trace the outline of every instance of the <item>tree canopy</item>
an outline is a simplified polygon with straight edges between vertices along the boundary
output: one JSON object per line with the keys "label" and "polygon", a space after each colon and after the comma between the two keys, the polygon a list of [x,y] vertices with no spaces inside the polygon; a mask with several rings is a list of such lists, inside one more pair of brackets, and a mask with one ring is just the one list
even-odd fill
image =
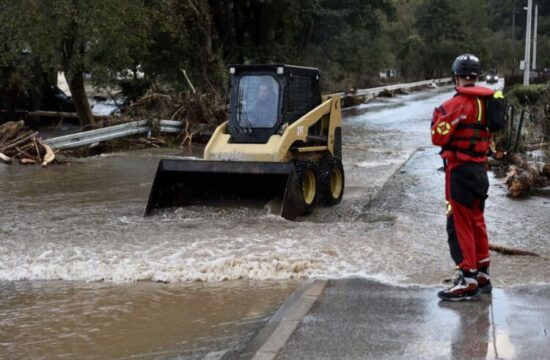
{"label": "tree canopy", "polygon": [[[380,82],[379,73],[385,69],[396,69],[404,81],[447,76],[453,59],[460,53],[470,52],[480,56],[484,70],[495,68],[500,72],[518,71],[519,59],[523,58],[525,18],[524,0],[465,0],[458,2],[449,0],[260,0],[98,0],[93,2],[82,0],[3,0],[0,4],[0,66],[3,70],[2,81],[12,80],[24,88],[36,86],[39,76],[29,76],[30,72],[65,71],[79,113],[85,124],[92,121],[84,90],[85,74],[90,74],[93,82],[104,85],[116,82],[121,71],[142,69],[150,82],[180,90],[188,86],[182,75],[183,69],[199,91],[221,94],[226,84],[226,67],[232,63],[287,63],[321,68],[326,92],[353,87],[364,87]],[[544,68],[550,66],[550,2],[539,2],[537,66]],[[513,16],[516,27],[512,28]]]}

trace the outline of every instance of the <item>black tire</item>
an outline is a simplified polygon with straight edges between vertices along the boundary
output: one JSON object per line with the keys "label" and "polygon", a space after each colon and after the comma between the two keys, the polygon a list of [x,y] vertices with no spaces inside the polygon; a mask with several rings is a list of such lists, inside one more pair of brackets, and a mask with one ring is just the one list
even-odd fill
{"label": "black tire", "polygon": [[317,173],[313,162],[309,161],[296,161],[295,166],[298,183],[302,191],[305,206],[304,215],[308,215],[313,212],[317,204],[318,200]]}
{"label": "black tire", "polygon": [[337,158],[342,159],[342,140],[341,127],[336,127],[335,132],[334,150],[333,156]]}
{"label": "black tire", "polygon": [[318,179],[319,196],[323,205],[326,206],[333,206],[339,204],[341,201],[343,196],[345,185],[345,179],[343,167],[341,160],[339,158],[328,155],[322,157],[319,162],[317,175]]}

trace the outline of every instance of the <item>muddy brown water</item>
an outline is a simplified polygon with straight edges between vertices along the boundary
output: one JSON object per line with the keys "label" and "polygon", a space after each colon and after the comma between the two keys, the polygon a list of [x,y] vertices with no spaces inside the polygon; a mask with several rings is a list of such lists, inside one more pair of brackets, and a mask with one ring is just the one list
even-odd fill
{"label": "muddy brown water", "polygon": [[[344,111],[344,165],[346,172],[346,192],[342,204],[331,209],[321,208],[314,215],[292,223],[274,214],[272,203],[253,206],[188,207],[144,219],[142,215],[158,160],[175,152],[145,151],[98,156],[48,168],[0,165],[0,353],[9,358],[197,358],[242,347],[294,289],[300,279],[320,277],[330,278],[365,277],[400,286],[439,286],[446,270],[452,269],[445,239],[442,176],[436,170],[440,165],[435,148],[431,147],[428,130],[432,109],[452,94],[447,87],[379,101]],[[548,240],[536,231],[548,232],[548,203],[538,198],[511,204],[496,185],[493,196],[496,206],[488,205],[489,235],[497,235],[504,244],[520,245],[547,254]],[[497,285],[546,282],[548,259],[502,259]],[[504,218],[501,213],[515,207],[532,209],[520,221],[541,221],[537,230],[525,225],[521,238],[509,233],[522,230],[520,222]],[[397,171],[398,176],[384,187],[386,180]],[[382,190],[386,201],[374,196]],[[197,149],[183,156],[196,157]]]}

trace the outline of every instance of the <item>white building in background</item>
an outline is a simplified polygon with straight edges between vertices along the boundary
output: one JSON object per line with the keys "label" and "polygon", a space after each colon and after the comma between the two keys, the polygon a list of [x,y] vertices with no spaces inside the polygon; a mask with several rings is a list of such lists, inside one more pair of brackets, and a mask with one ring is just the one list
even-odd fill
{"label": "white building in background", "polygon": [[400,74],[399,73],[398,69],[388,68],[385,69],[379,73],[380,78],[391,78],[396,77]]}

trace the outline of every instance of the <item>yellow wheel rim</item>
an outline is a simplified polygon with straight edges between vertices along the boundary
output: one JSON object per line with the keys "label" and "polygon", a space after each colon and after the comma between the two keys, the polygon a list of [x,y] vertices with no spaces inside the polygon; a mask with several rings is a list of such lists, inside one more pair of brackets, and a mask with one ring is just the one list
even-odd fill
{"label": "yellow wheel rim", "polygon": [[342,174],[338,168],[334,168],[331,172],[330,181],[330,188],[332,196],[334,199],[338,199],[342,191],[343,182],[342,179]]}
{"label": "yellow wheel rim", "polygon": [[316,186],[315,177],[312,171],[310,170],[306,170],[304,174],[302,186],[303,195],[304,197],[305,203],[309,205],[313,203],[315,197],[316,191]]}

